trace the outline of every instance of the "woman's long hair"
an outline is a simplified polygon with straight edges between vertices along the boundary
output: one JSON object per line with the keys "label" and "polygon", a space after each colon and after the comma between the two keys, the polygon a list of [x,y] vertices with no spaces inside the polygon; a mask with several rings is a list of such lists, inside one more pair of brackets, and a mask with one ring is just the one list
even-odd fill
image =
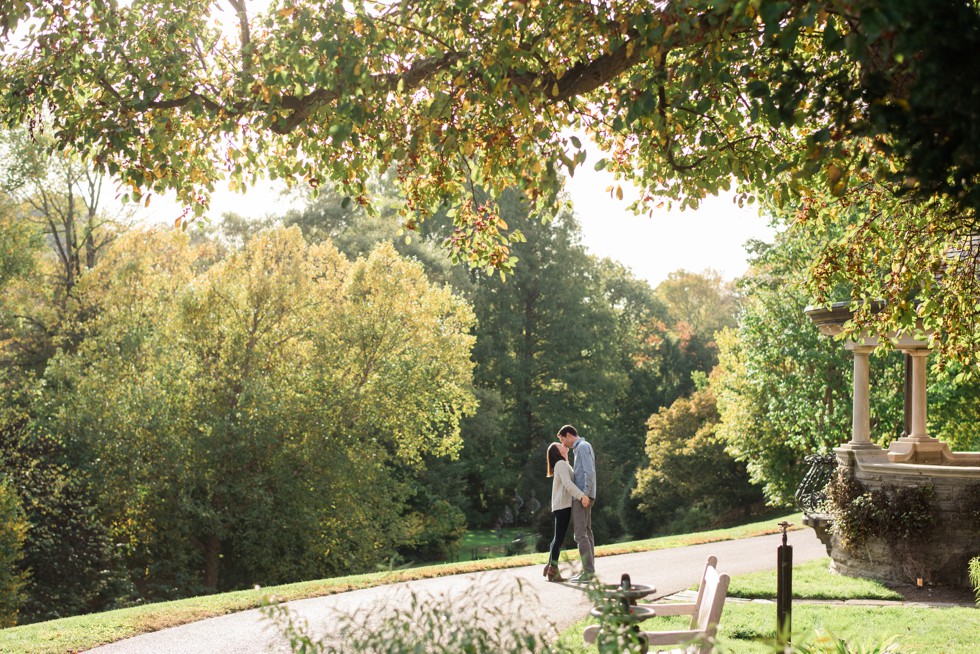
{"label": "woman's long hair", "polygon": [[554,469],[557,462],[563,459],[559,448],[560,444],[554,441],[549,447],[547,454],[547,477],[553,477],[554,473]]}

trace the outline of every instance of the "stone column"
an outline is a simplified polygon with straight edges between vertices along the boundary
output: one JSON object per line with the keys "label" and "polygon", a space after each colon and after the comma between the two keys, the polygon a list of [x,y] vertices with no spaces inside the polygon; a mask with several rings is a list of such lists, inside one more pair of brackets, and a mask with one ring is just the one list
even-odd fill
{"label": "stone column", "polygon": [[929,436],[927,432],[927,369],[930,350],[922,347],[916,347],[903,350],[911,358],[910,389],[908,401],[910,418],[909,434],[890,443],[887,454],[888,460],[894,463],[903,463],[941,465],[951,462],[955,459],[947,444]]}
{"label": "stone column", "polygon": [[912,383],[912,356],[907,352],[903,352],[903,430],[900,437],[906,437],[910,435],[912,429],[911,425]]}
{"label": "stone column", "polygon": [[927,367],[930,351],[925,349],[908,350],[912,360],[911,389],[911,431],[908,438],[915,441],[923,441],[930,440],[927,431]]}
{"label": "stone column", "polygon": [[852,350],[854,358],[853,391],[852,436],[848,445],[852,448],[878,447],[870,440],[870,354],[875,348],[870,346],[853,345],[846,346]]}

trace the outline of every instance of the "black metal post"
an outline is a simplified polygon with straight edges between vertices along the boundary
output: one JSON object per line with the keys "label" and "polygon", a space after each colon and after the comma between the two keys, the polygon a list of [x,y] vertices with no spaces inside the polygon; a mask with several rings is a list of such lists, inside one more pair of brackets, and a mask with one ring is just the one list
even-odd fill
{"label": "black metal post", "polygon": [[792,588],[792,546],[787,544],[787,529],[792,523],[782,522],[778,524],[782,529],[782,545],[777,548],[777,593],[776,597],[777,613],[777,640],[784,644],[790,642],[791,638]]}

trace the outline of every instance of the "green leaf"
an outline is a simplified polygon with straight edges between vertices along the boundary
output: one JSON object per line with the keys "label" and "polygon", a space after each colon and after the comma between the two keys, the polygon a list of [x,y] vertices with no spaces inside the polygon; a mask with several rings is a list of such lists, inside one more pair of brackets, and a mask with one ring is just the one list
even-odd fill
{"label": "green leaf", "polygon": [[746,88],[750,96],[758,98],[766,97],[770,95],[770,88],[767,82],[758,80],[747,83]]}

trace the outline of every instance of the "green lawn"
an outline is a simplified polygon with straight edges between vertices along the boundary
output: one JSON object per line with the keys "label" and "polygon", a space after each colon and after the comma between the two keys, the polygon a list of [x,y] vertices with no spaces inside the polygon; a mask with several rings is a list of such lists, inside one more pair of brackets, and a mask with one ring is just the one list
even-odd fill
{"label": "green lawn", "polygon": [[[806,600],[896,600],[902,597],[877,582],[834,575],[828,569],[828,558],[794,566],[792,624],[794,643],[813,643],[818,639],[840,638],[848,642],[852,649],[840,652],[863,652],[860,646],[868,647],[894,637],[901,654],[974,654],[980,650],[980,614],[976,608],[918,608],[903,606],[876,606],[835,603],[807,603]],[[733,576],[718,634],[720,644],[716,654],[772,654],[776,628],[775,603],[759,601],[774,598],[776,585],[775,571]],[[584,653],[597,651],[582,644],[582,631],[595,620],[584,620],[562,634],[561,642],[576,652]],[[687,628],[687,622],[679,618],[654,618],[643,623],[642,629],[655,631]]]}
{"label": "green lawn", "polygon": [[[547,556],[544,552],[506,557],[427,566],[291,584],[160,603],[27,625],[0,630],[0,654],[62,654],[73,651],[80,651],[140,634],[225,614],[259,607],[270,594],[283,601],[288,601],[322,596],[389,583],[495,569],[544,564]],[[598,556],[662,549],[729,540],[779,532],[778,522],[785,520],[798,525],[802,523],[802,515],[798,513],[786,516],[772,516],[763,521],[729,528],[596,547]]]}
{"label": "green lawn", "polygon": [[[853,578],[829,573],[830,558],[822,558],[794,566],[792,580],[793,597],[797,599],[830,600],[868,599],[875,600],[903,600],[902,595],[873,580]],[[748,599],[773,599],[776,593],[777,583],[775,570],[771,570],[737,576],[733,576],[727,596]]]}
{"label": "green lawn", "polygon": [[[382,584],[493,569],[543,564],[547,554],[538,553],[438,565],[298,583],[148,605],[0,630],[0,653],[62,654],[83,650],[151,631],[260,606],[270,594],[285,601],[328,595]],[[843,635],[858,634],[863,638],[879,633],[900,634],[915,648],[901,651],[923,654],[973,654],[980,639],[975,624],[978,615],[976,609],[899,609],[811,606],[800,604],[794,607],[793,624],[796,629],[808,632],[821,625]],[[800,513],[732,528],[601,546],[596,550],[599,556],[661,549],[749,537],[766,533],[777,533],[780,519],[801,525]],[[731,601],[726,606],[721,636],[735,648],[730,652],[766,652],[751,638],[772,636],[775,618],[774,606]],[[845,598],[866,597],[888,600],[890,591],[869,582],[830,575],[825,562],[805,565],[795,569],[794,588],[796,596]],[[775,573],[761,573],[733,578],[732,596],[763,597],[774,595]],[[581,632],[587,621],[563,636],[568,642],[581,644]]]}
{"label": "green lawn", "polygon": [[[792,613],[793,641],[797,643],[813,643],[816,638],[842,638],[852,646],[851,652],[860,652],[857,646],[867,646],[895,636],[900,654],[976,654],[980,640],[980,616],[975,608],[924,608],[798,604],[794,605]],[[726,603],[718,635],[719,643],[716,654],[775,654],[771,644],[775,637],[775,608],[773,604],[731,601]],[[596,649],[582,644],[582,631],[591,621],[586,621],[562,634],[561,641],[575,652],[595,654]],[[686,623],[676,618],[655,618],[642,624],[646,630],[664,630],[686,628]]]}
{"label": "green lawn", "polygon": [[458,555],[455,561],[466,561],[507,556],[515,539],[522,537],[527,546],[532,547],[539,536],[530,529],[508,528],[499,530],[488,529],[482,530],[469,530],[461,540],[457,550]]}

